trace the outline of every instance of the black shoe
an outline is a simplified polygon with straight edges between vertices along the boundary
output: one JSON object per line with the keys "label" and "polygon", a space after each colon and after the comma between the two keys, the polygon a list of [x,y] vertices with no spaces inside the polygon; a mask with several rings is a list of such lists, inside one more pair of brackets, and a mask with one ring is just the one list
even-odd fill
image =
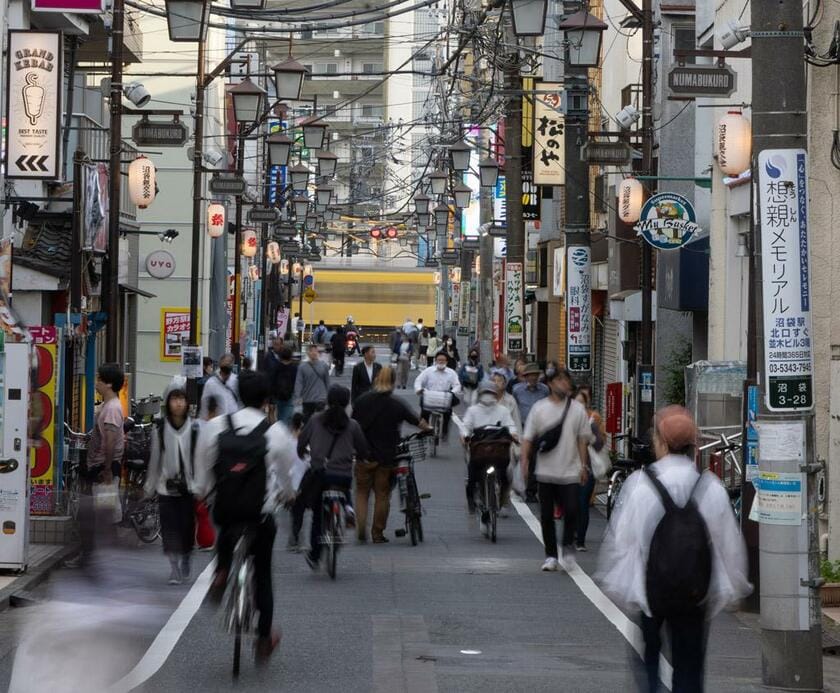
{"label": "black shoe", "polygon": [[306,562],[312,571],[317,571],[319,566],[319,561],[312,556],[308,551],[305,555]]}

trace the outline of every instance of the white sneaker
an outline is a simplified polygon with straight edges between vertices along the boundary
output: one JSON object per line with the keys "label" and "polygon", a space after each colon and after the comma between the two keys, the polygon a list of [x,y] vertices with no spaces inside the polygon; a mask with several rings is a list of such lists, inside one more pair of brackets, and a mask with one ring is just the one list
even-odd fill
{"label": "white sneaker", "polygon": [[488,537],[489,535],[489,528],[486,522],[479,521],[479,524],[480,532],[483,536]]}
{"label": "white sneaker", "polygon": [[549,572],[556,572],[558,569],[558,559],[551,557],[545,558],[545,560],[541,568],[542,571]]}

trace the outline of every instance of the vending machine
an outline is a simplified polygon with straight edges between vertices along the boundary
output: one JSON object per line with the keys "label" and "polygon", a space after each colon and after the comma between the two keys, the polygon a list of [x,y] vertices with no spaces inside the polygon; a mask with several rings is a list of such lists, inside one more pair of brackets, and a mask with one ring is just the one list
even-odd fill
{"label": "vending machine", "polygon": [[31,345],[26,343],[3,343],[3,332],[0,332],[0,569],[25,570],[28,558],[29,530],[29,499],[30,477],[28,450],[28,429],[30,386]]}

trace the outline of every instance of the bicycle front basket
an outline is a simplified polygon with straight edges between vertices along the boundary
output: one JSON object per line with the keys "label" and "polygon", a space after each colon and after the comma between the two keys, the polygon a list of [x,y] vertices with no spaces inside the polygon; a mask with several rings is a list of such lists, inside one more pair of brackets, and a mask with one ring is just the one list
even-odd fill
{"label": "bicycle front basket", "polygon": [[452,392],[446,392],[425,390],[423,393],[423,408],[429,411],[435,411],[446,412],[450,410],[452,405]]}
{"label": "bicycle front basket", "polygon": [[411,457],[415,462],[420,461],[426,458],[426,439],[421,437],[422,438],[416,438],[409,441],[408,446],[409,453]]}

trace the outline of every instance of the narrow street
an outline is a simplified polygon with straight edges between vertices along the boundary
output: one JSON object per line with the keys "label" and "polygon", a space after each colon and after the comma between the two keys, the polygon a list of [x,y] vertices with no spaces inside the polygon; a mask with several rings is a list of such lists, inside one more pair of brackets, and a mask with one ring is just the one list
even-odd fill
{"label": "narrow street", "polygon": [[[543,550],[535,533],[537,508],[519,502],[500,523],[498,544],[493,545],[479,533],[476,521],[465,514],[462,455],[452,430],[450,443],[417,467],[420,491],[432,495],[425,503],[425,543],[413,548],[407,538],[394,538],[398,515],[392,510],[387,545],[358,545],[352,540],[340,554],[336,582],[322,572],[312,574],[301,555],[287,552],[288,513],[281,513],[274,557],[275,621],[283,630],[282,644],[266,669],[255,670],[249,650],[237,688],[256,691],[440,692],[485,691],[615,691],[633,688],[633,670],[637,657],[619,629],[633,628],[587,577],[594,573],[605,518],[594,508],[588,541],[590,552],[577,555],[581,570],[573,575],[539,572]],[[121,679],[114,691],[229,691],[233,638],[222,631],[217,613],[207,606],[196,608],[210,571],[198,577],[195,586],[166,586],[166,564],[158,545],[105,551],[98,564],[103,576],[94,584],[75,571],[61,569],[31,596],[47,603],[4,613],[4,623],[13,620],[17,629],[4,628],[0,641],[0,687],[9,683],[20,634],[34,628],[41,636],[17,653],[18,665],[28,669],[27,681],[59,690],[101,690]],[[708,691],[758,691],[761,667],[757,633],[733,614],[724,614],[714,623],[709,636]],[[196,577],[209,561],[209,553],[196,554]],[[46,627],[49,631],[49,651],[39,648]],[[409,390],[402,395],[416,405],[416,396]]]}

